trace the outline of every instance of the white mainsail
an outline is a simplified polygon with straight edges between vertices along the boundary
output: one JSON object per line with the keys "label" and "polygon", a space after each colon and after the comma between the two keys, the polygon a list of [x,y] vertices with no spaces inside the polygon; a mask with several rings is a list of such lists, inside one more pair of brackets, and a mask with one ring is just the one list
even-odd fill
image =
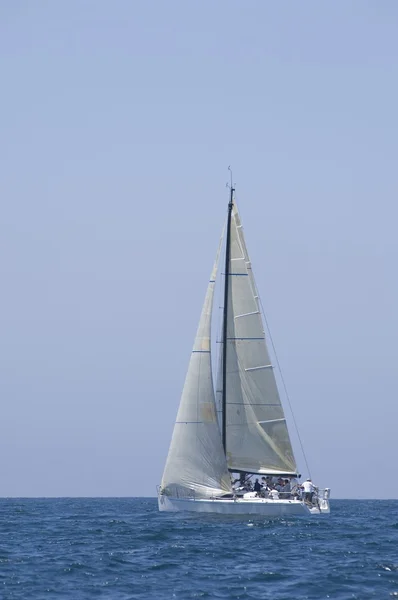
{"label": "white mainsail", "polygon": [[[266,344],[256,288],[238,211],[234,203],[231,220],[227,326],[226,410],[226,445],[228,466],[231,471],[243,471],[255,473],[295,474],[297,470],[294,456],[272,366]],[[221,392],[220,379],[217,383],[218,407]]]}
{"label": "white mainsail", "polygon": [[231,491],[231,481],[222,444],[220,430],[217,422],[211,364],[211,320],[215,283],[220,245],[210,279],[201,315],[187,373],[161,485],[163,494],[180,497],[209,497]]}

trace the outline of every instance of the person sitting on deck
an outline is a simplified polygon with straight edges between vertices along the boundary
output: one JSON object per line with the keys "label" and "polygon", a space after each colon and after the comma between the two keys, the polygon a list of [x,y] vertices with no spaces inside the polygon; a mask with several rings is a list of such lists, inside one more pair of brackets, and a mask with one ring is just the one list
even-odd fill
{"label": "person sitting on deck", "polygon": [[279,494],[278,490],[274,487],[270,490],[269,495],[273,500],[275,500],[279,499]]}
{"label": "person sitting on deck", "polygon": [[246,474],[245,472],[241,472],[239,475],[239,478],[233,480],[233,485],[236,485],[234,484],[239,483],[239,486],[243,488],[246,482]]}
{"label": "person sitting on deck", "polygon": [[292,479],[291,483],[290,484],[291,490],[291,494],[290,494],[293,499],[299,499],[301,495],[301,485],[296,479]]}
{"label": "person sitting on deck", "polygon": [[279,497],[282,498],[284,498],[286,501],[289,497],[290,499],[290,483],[288,479],[285,479],[283,483],[283,487],[281,489],[279,493]]}
{"label": "person sitting on deck", "polygon": [[261,479],[261,496],[264,498],[268,498],[269,496],[269,492],[270,490],[267,484],[266,479],[267,478],[263,477]]}
{"label": "person sitting on deck", "polygon": [[252,488],[251,483],[247,474],[243,472],[241,472],[239,478],[232,480],[232,485],[234,486],[237,484],[239,484],[235,487],[234,487],[235,491],[243,492],[244,491],[251,491]]}

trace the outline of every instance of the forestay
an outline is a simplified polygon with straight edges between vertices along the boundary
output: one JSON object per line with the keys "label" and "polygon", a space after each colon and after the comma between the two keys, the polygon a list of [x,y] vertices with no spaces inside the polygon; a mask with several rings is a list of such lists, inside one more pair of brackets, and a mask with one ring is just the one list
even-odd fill
{"label": "forestay", "polygon": [[161,486],[165,494],[176,497],[208,497],[231,491],[231,483],[216,416],[214,392],[211,367],[211,318],[215,283],[220,247],[219,247],[214,267],[210,278],[183,390]]}
{"label": "forestay", "polygon": [[226,443],[228,466],[230,470],[263,473],[296,473],[296,464],[269,354],[267,349],[255,283],[236,205],[233,206],[231,224],[230,269],[228,303],[226,396],[226,422],[227,428]]}

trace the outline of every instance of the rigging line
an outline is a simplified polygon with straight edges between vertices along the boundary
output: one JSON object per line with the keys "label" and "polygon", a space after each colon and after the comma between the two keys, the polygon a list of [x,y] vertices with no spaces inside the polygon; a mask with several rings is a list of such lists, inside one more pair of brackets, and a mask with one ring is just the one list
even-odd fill
{"label": "rigging line", "polygon": [[264,319],[268,332],[276,362],[281,379],[282,383],[294,424],[307,470],[309,477],[312,478],[311,472],[305,452],[304,447],[299,431],[296,420],[291,403],[287,388],[283,374],[274,343],[269,325],[261,298],[257,290],[258,298]]}

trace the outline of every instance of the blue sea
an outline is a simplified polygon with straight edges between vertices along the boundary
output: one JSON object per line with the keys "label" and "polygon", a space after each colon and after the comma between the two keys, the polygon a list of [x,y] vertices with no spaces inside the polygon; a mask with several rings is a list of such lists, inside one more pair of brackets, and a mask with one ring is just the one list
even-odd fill
{"label": "blue sea", "polygon": [[158,513],[156,499],[66,499],[0,499],[0,600],[85,599],[99,598],[113,600],[144,599],[189,599],[196,598],[293,600],[298,599],[398,598],[398,501],[331,501],[332,515],[271,520],[203,515]]}

